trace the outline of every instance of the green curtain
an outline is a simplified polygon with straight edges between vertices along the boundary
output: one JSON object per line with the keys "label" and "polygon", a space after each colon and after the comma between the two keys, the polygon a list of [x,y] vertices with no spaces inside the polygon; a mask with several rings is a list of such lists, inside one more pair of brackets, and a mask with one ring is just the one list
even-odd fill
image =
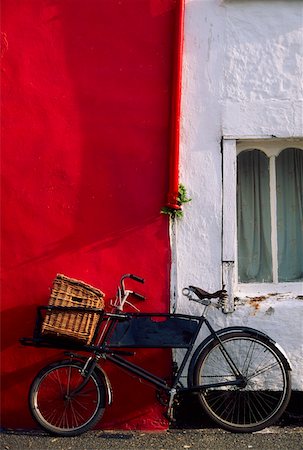
{"label": "green curtain", "polygon": [[289,148],[282,151],[276,159],[277,200],[277,221],[278,243],[278,275],[279,281],[294,281],[303,279],[303,150],[293,148]]}
{"label": "green curtain", "polygon": [[237,174],[237,216],[238,250],[238,276],[240,282],[272,282],[271,232],[270,217],[269,169],[269,160],[265,154],[257,149],[242,152],[238,155]]}

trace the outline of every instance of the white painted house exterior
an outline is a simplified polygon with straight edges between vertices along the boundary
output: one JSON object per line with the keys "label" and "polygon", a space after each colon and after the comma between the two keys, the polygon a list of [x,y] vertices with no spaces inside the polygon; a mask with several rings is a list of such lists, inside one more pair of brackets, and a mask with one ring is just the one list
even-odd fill
{"label": "white painted house exterior", "polygon": [[184,206],[184,218],[172,225],[171,237],[173,258],[172,271],[173,311],[191,313],[200,312],[199,306],[189,302],[182,294],[182,287],[192,284],[209,291],[217,290],[224,282],[230,295],[229,314],[224,314],[214,309],[209,317],[216,329],[236,324],[253,327],[267,333],[281,345],[289,356],[293,370],[292,377],[294,390],[303,390],[303,279],[280,283],[277,278],[277,238],[275,230],[271,226],[270,237],[272,251],[273,281],[257,283],[238,283],[237,233],[237,153],[243,150],[254,148],[261,150],[268,158],[270,173],[270,194],[273,198],[269,213],[272,220],[276,213],[275,194],[276,185],[275,158],[285,148],[303,149],[302,79],[303,73],[303,1],[259,0],[186,0],[185,16],[182,101],[182,124],[180,148],[180,180],[186,186],[188,194],[193,200]]}

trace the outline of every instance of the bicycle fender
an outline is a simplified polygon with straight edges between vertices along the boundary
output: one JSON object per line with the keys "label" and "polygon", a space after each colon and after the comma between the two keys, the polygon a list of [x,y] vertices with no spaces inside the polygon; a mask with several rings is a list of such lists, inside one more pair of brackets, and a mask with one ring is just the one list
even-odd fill
{"label": "bicycle fender", "polygon": [[111,384],[109,379],[106,373],[101,367],[97,365],[95,369],[99,375],[102,379],[106,387],[107,404],[109,405],[112,404],[113,400],[113,392]]}
{"label": "bicycle fender", "polygon": [[[288,370],[292,370],[290,362],[285,352],[281,346],[269,336],[265,333],[259,330],[254,329],[249,327],[239,326],[234,326],[230,327],[226,327],[215,332],[219,337],[232,332],[240,332],[253,334],[257,337],[261,337],[265,339],[270,341],[277,349],[285,363],[288,369]],[[201,342],[195,351],[191,359],[188,371],[188,386],[192,387],[194,383],[193,382],[194,369],[198,359],[203,350],[216,338],[211,335]]]}
{"label": "bicycle fender", "polygon": [[[94,370],[102,380],[103,381],[106,388],[106,402],[108,405],[112,404],[113,400],[113,392],[111,384],[109,379],[105,371],[98,365],[97,364]],[[81,355],[73,353],[67,352],[65,352],[65,354],[73,358],[82,362],[86,362],[87,358]]]}

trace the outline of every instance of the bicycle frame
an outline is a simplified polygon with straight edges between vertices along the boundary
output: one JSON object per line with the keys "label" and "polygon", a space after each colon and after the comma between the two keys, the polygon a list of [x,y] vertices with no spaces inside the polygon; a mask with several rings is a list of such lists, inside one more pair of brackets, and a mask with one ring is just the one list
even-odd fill
{"label": "bicycle frame", "polygon": [[[100,317],[100,324],[105,321],[105,326],[98,341],[98,345],[82,345],[72,342],[56,340],[47,340],[39,335],[39,323],[42,319],[42,310],[50,307],[38,307],[38,320],[35,329],[35,333],[33,338],[21,338],[22,345],[34,345],[38,347],[46,347],[79,350],[87,352],[93,352],[95,356],[87,358],[82,355],[76,355],[73,353],[66,353],[87,362],[82,371],[84,376],[88,379],[101,357],[105,359],[117,366],[130,372],[168,393],[183,392],[196,392],[210,388],[226,386],[239,386],[243,383],[243,378],[236,365],[226,350],[221,342],[219,334],[215,331],[205,316],[206,307],[201,316],[194,316],[182,314],[167,314],[163,313],[159,314],[152,313],[148,314],[140,313],[103,313]],[[151,372],[124,358],[127,356],[131,356],[135,353],[111,345],[111,336],[118,323],[125,321],[131,322],[133,318],[148,317],[153,317],[155,316],[165,319],[173,317],[178,319],[191,320],[196,321],[196,325],[195,330],[189,342],[183,345],[176,347],[166,345],[162,346],[157,346],[157,348],[185,348],[186,350],[179,368],[174,375],[171,385],[165,380],[157,376]],[[231,381],[184,387],[179,385],[183,371],[191,356],[203,324],[205,324],[210,333],[203,343],[211,337],[217,341],[224,356],[235,376],[235,380]],[[77,389],[78,392],[85,384],[85,380]],[[55,309],[65,309],[62,307],[52,307]],[[89,370],[86,370],[89,360],[90,364]],[[139,344],[134,348],[140,348]],[[154,348],[151,345],[146,347]]]}
{"label": "bicycle frame", "polygon": [[[195,333],[187,347],[187,350],[175,375],[171,386],[168,386],[166,381],[156,376],[152,373],[118,355],[121,351],[113,349],[113,350],[103,347],[100,348],[100,353],[104,355],[105,358],[114,364],[142,378],[169,393],[172,389],[176,389],[179,392],[189,391],[193,392],[203,389],[227,386],[241,385],[243,378],[237,367],[221,342],[220,338],[204,315],[200,316],[177,315],[180,317],[196,319],[198,322]],[[237,380],[232,381],[199,385],[191,387],[182,387],[178,386],[181,377],[185,367],[191,355],[201,329],[204,323],[206,325],[213,339],[217,341],[225,358],[232,370]],[[164,317],[170,316],[167,314],[160,314]]]}
{"label": "bicycle frame", "polygon": [[[245,381],[232,359],[224,347],[218,335],[204,315],[200,316],[189,316],[180,314],[178,317],[196,319],[198,322],[194,335],[188,345],[180,366],[175,374],[171,384],[168,384],[166,380],[124,358],[123,355],[128,356],[133,355],[133,353],[115,348],[111,349],[104,344],[99,347],[94,347],[95,356],[94,361],[90,361],[90,367],[86,374],[85,369],[88,364],[89,359],[87,360],[82,372],[85,377],[80,386],[75,389],[75,391],[69,394],[72,396],[80,391],[89,379],[90,374],[98,363],[99,359],[103,358],[115,365],[131,373],[153,385],[166,393],[169,397],[167,414],[170,420],[173,419],[173,404],[175,396],[179,393],[190,392],[197,392],[211,388],[218,388],[226,386],[241,386]],[[199,385],[185,387],[179,384],[184,369],[191,356],[200,331],[204,323],[211,334],[201,343],[208,341],[210,337],[217,341],[222,352],[227,362],[235,375],[235,380],[231,381],[221,382]],[[106,342],[107,338],[115,327],[115,322],[121,320],[121,315],[110,315],[111,322],[103,337],[103,341]],[[69,356],[75,356],[84,361],[87,359],[80,355],[76,355],[68,353]],[[122,318],[131,318],[132,314],[125,313]],[[164,318],[170,316],[168,313],[159,315]],[[107,315],[105,313],[105,320]]]}

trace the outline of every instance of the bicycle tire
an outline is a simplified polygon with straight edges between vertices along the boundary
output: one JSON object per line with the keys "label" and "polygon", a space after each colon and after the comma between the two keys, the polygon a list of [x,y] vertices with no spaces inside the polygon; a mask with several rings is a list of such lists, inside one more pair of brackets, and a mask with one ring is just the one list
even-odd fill
{"label": "bicycle tire", "polygon": [[48,432],[60,436],[77,436],[91,429],[101,418],[105,409],[105,387],[102,379],[97,375],[95,371],[91,374],[87,384],[77,393],[71,398],[67,398],[70,392],[78,386],[82,382],[83,376],[79,373],[85,364],[78,361],[65,360],[52,363],[41,370],[37,375],[33,381],[29,393],[29,405],[32,416],[41,427]]}
{"label": "bicycle tire", "polygon": [[[205,412],[218,424],[223,428],[235,432],[249,432],[258,431],[271,425],[279,419],[288,404],[291,392],[291,385],[290,368],[284,356],[271,340],[249,332],[235,332],[225,334],[219,338],[237,366],[247,379],[246,387],[230,386],[215,387],[199,391],[198,395],[200,403]],[[222,353],[218,342],[213,339],[201,353],[197,360],[194,370],[194,385],[198,385],[223,382],[235,380],[235,376]]]}

